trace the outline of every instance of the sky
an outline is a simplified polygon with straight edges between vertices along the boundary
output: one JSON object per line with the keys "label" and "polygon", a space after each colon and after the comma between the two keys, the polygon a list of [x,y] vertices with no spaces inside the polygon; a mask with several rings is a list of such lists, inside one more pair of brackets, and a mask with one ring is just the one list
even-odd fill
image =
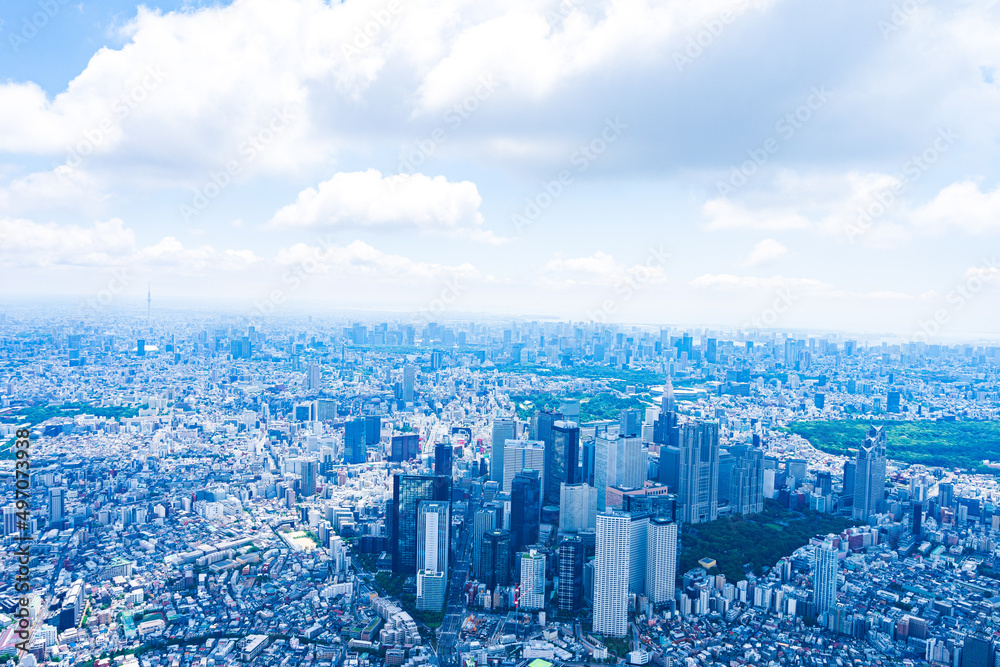
{"label": "sky", "polygon": [[390,311],[419,322],[462,318],[470,313],[624,323],[893,333],[907,340],[980,339],[1000,335],[1000,4],[994,0],[848,0],[829,4],[772,0],[345,0],[254,0],[149,3],[6,0],[0,11],[0,303],[68,299],[84,318],[97,318],[144,301],[149,288],[156,304],[208,304],[256,318],[306,310]]}

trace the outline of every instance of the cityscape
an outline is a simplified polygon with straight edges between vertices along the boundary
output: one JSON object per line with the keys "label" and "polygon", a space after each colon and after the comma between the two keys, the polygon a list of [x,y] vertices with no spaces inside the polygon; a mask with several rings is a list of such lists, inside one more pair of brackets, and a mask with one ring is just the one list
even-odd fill
{"label": "cityscape", "polygon": [[206,0],[2,0],[0,21],[0,667],[1000,667],[1000,1],[987,0]]}
{"label": "cityscape", "polygon": [[[103,321],[100,326],[35,315],[2,316],[3,359],[4,573],[30,566],[30,594],[10,576],[3,583],[3,655],[22,664],[141,665],[579,665],[624,661],[634,665],[895,664],[978,665],[992,661],[999,578],[1000,461],[978,456],[974,448],[998,452],[1000,346],[873,342],[845,337],[528,321],[413,324],[289,317],[243,326],[231,318],[192,313]],[[24,429],[29,431],[30,486],[17,504],[16,468]],[[27,597],[26,633],[19,634],[19,601]],[[18,560],[23,535],[31,536],[29,559]]]}

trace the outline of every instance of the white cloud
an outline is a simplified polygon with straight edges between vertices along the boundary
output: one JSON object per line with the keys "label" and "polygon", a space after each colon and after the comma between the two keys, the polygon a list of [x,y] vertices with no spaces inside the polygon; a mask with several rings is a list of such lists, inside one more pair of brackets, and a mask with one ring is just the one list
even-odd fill
{"label": "white cloud", "polygon": [[1000,233],[1000,187],[990,191],[983,192],[975,182],[963,181],[946,186],[930,202],[912,211],[911,220],[916,227],[937,231],[953,228],[973,234]]}
{"label": "white cloud", "polygon": [[60,267],[87,266],[91,267],[156,266],[167,268],[181,275],[201,275],[215,271],[243,270],[261,261],[249,250],[217,250],[208,245],[187,249],[175,237],[165,237],[156,244],[138,248],[134,232],[119,219],[95,223],[90,228],[74,225],[40,224],[27,219],[0,219],[0,265],[23,267]]}
{"label": "white cloud", "polygon": [[471,264],[448,265],[415,261],[403,256],[383,252],[360,240],[356,240],[345,246],[328,245],[312,246],[301,243],[279,250],[274,261],[283,266],[297,265],[307,272],[331,273],[347,278],[411,284],[413,280],[428,282],[454,277],[472,280],[484,278],[481,272]]}
{"label": "white cloud", "polygon": [[76,214],[81,212],[91,215],[98,215],[109,197],[103,187],[93,175],[81,168],[62,165],[53,170],[32,173],[9,182],[6,186],[0,187],[0,210],[9,215],[31,214],[56,208],[73,210]]}
{"label": "white cloud", "polygon": [[806,217],[792,210],[772,207],[753,210],[743,205],[724,198],[717,198],[706,202],[702,207],[702,214],[707,219],[705,226],[708,230],[747,229],[775,231],[807,228],[810,223]]}
{"label": "white cloud", "polygon": [[362,172],[339,173],[328,180],[300,192],[295,202],[279,209],[269,222],[270,226],[283,228],[306,227],[339,227],[389,229],[412,229],[453,234],[469,234],[485,240],[490,239],[481,228],[483,217],[479,210],[482,200],[474,183],[468,181],[450,182],[443,176],[429,177],[422,174],[385,176],[375,169]]}
{"label": "white cloud", "polygon": [[741,266],[748,267],[753,267],[771,263],[784,256],[788,253],[788,248],[773,238],[769,238],[758,242],[741,264]]}
{"label": "white cloud", "polygon": [[705,288],[730,291],[735,291],[747,290],[752,291],[761,290],[792,289],[798,292],[806,292],[817,293],[822,292],[829,293],[833,291],[833,286],[818,280],[805,278],[788,278],[778,275],[768,277],[738,276],[730,274],[703,274],[690,281],[689,285],[696,288]]}
{"label": "white cloud", "polygon": [[629,281],[645,285],[659,283],[665,279],[663,266],[658,259],[645,264],[625,265],[616,261],[613,256],[602,251],[597,251],[590,256],[571,258],[555,257],[544,264],[539,271],[538,283],[550,287],[571,287],[579,285],[599,285],[603,286],[618,285]]}

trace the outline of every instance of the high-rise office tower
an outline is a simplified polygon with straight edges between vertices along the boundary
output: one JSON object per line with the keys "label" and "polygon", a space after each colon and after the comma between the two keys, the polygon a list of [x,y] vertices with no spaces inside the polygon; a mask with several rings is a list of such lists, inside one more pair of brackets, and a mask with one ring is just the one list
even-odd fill
{"label": "high-rise office tower", "polygon": [[828,471],[820,471],[816,473],[816,492],[824,496],[829,496],[832,492],[832,474]]}
{"label": "high-rise office tower", "polygon": [[961,657],[961,667],[992,667],[994,664],[994,647],[989,638],[981,635],[966,635],[962,646]]}
{"label": "high-rise office tower", "polygon": [[319,364],[315,363],[311,363],[308,367],[307,376],[307,387],[309,391],[318,391],[321,387],[321,372]]}
{"label": "high-rise office tower", "polygon": [[559,503],[560,485],[564,483],[571,484],[577,482],[580,429],[576,423],[565,421],[555,421],[551,428],[551,447],[546,444],[546,475],[544,496],[546,505]]}
{"label": "high-rise office tower", "polygon": [[417,522],[417,599],[417,609],[439,611],[443,608],[448,569],[450,506],[449,502],[424,500],[418,503]]}
{"label": "high-rise office tower", "polygon": [[498,482],[502,487],[504,480],[504,453],[506,441],[515,439],[515,428],[514,419],[500,418],[494,420],[492,431],[491,456],[490,459],[490,480]]}
{"label": "high-rise office tower", "polygon": [[645,595],[645,579],[647,572],[647,540],[650,515],[646,513],[635,512],[629,514],[630,520],[629,585],[629,592],[638,595]]}
{"label": "high-rise office tower", "polygon": [[838,553],[829,540],[815,548],[813,558],[813,583],[814,599],[818,613],[834,608],[836,601],[838,562]]}
{"label": "high-rise office tower", "polygon": [[298,466],[300,478],[300,491],[303,496],[308,497],[316,494],[317,478],[319,471],[319,461],[312,457],[301,459]]}
{"label": "high-rise office tower", "polygon": [[717,422],[698,422],[683,424],[680,432],[678,501],[682,522],[697,523],[716,520],[718,512],[718,500],[719,426]]}
{"label": "high-rise office tower", "polygon": [[923,509],[922,504],[918,502],[914,502],[912,505],[912,522],[911,526],[913,535],[919,538],[922,533],[922,519]]}
{"label": "high-rise office tower", "polygon": [[563,414],[549,410],[540,411],[536,410],[532,416],[530,426],[530,433],[531,439],[541,441],[547,445],[551,444],[552,428],[555,422],[563,420]]}
{"label": "high-rise office tower", "polygon": [[381,417],[376,415],[364,416],[364,423],[365,441],[366,447],[378,446],[381,441]]}
{"label": "high-rise office tower", "polygon": [[435,457],[434,470],[435,474],[440,475],[452,476],[453,449],[451,444],[447,442],[443,442],[435,444]]}
{"label": "high-rise office tower", "polygon": [[408,434],[393,435],[391,439],[391,446],[390,461],[395,462],[400,462],[414,459],[418,456],[419,436],[415,433],[406,433]]}
{"label": "high-rise office tower", "polygon": [[641,437],[641,431],[643,419],[642,411],[637,408],[621,410],[619,418],[619,436],[627,438]]}
{"label": "high-rise office tower", "polygon": [[537,542],[539,533],[541,509],[541,482],[539,471],[526,469],[516,474],[511,484],[511,522],[512,548],[514,553],[522,552],[527,546]]}
{"label": "high-rise office tower", "polygon": [[595,528],[595,524],[597,508],[597,491],[592,486],[582,484],[562,484],[560,488],[559,515],[559,531],[565,533],[573,533]]}
{"label": "high-rise office tower", "polygon": [[763,511],[763,450],[744,446],[731,448],[731,452],[735,454],[735,463],[731,472],[729,488],[729,502],[734,514],[756,514]]}
{"label": "high-rise office tower", "polygon": [[580,481],[593,487],[595,484],[594,476],[595,472],[595,438],[591,435],[582,440],[581,447],[582,451],[581,464],[581,472]]}
{"label": "high-rise office tower", "polygon": [[618,637],[626,636],[628,625],[629,568],[631,544],[631,517],[626,513],[602,512],[597,515],[596,522],[593,597],[593,632]]}
{"label": "high-rise office tower", "polygon": [[515,475],[525,469],[531,469],[539,472],[540,482],[545,479],[545,447],[541,441],[507,440],[504,447],[504,466],[502,491],[507,492],[511,491],[511,483]]}
{"label": "high-rise office tower", "polygon": [[653,605],[664,604],[672,600],[675,594],[678,528],[676,523],[664,518],[655,517],[650,519],[647,531],[647,563],[645,593]]}
{"label": "high-rise office tower", "polygon": [[541,610],[545,608],[546,566],[546,556],[532,549],[530,551],[521,555],[520,562],[520,576],[518,609],[525,611],[532,611]]}
{"label": "high-rise office tower", "polygon": [[606,508],[606,491],[608,487],[617,487],[627,489],[642,489],[648,476],[648,450],[640,438],[619,437],[613,438],[598,436],[595,440],[595,487],[597,491],[597,507],[599,511]]}
{"label": "high-rise office tower", "polygon": [[417,518],[417,538],[416,542],[417,552],[416,568],[435,572],[448,570],[450,514],[450,503],[445,501],[431,500],[423,500],[418,503]]}
{"label": "high-rise office tower", "polygon": [[3,536],[13,535],[19,532],[17,517],[18,510],[15,504],[11,504],[3,507]]}
{"label": "high-rise office tower", "polygon": [[557,570],[559,579],[557,593],[557,608],[563,611],[578,611],[582,608],[583,600],[583,569],[585,557],[585,547],[579,537],[566,537],[560,543],[557,550]]}
{"label": "high-rise office tower", "polygon": [[853,497],[854,493],[854,488],[856,477],[856,461],[852,460],[848,460],[844,462],[843,469],[843,495]]}
{"label": "high-rise office tower", "polygon": [[402,400],[405,402],[413,402],[414,400],[415,366],[408,364],[403,367],[402,394]]}
{"label": "high-rise office tower", "polygon": [[954,486],[952,483],[942,482],[938,484],[938,505],[943,508],[950,508],[954,501]]}
{"label": "high-rise office tower", "polygon": [[65,489],[61,487],[51,487],[49,490],[49,496],[48,500],[49,508],[49,519],[51,524],[56,524],[62,521],[65,517]]}
{"label": "high-rise office tower", "polygon": [[366,463],[367,459],[367,448],[365,430],[365,421],[360,418],[354,418],[346,421],[344,425],[345,432],[344,437],[344,464],[350,464]]}
{"label": "high-rise office tower", "polygon": [[494,530],[485,534],[482,545],[482,563],[483,575],[480,580],[492,591],[497,586],[510,586],[511,550],[511,536],[508,530]]}
{"label": "high-rise office tower", "polygon": [[393,478],[393,518],[391,528],[391,545],[393,552],[393,571],[412,575],[417,573],[417,514],[420,501],[431,500],[449,502],[451,495],[451,478],[442,476],[396,474]]}
{"label": "high-rise office tower", "polygon": [[856,459],[853,514],[853,519],[865,521],[880,511],[880,505],[883,501],[886,478],[886,432],[883,427],[871,426],[864,442],[859,448]]}
{"label": "high-rise office tower", "polygon": [[497,528],[497,511],[493,508],[484,507],[476,512],[474,516],[472,540],[473,547],[472,552],[472,571],[474,576],[481,581],[483,580],[484,572],[482,565],[482,555],[483,551],[482,546],[484,536]]}

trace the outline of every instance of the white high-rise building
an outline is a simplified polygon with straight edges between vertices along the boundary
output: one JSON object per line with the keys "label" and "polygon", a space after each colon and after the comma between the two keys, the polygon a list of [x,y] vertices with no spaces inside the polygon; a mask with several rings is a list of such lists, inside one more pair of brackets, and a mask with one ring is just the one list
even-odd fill
{"label": "white high-rise building", "polygon": [[544,442],[540,441],[518,440],[507,440],[504,445],[503,466],[503,484],[502,491],[509,493],[511,489],[511,483],[515,475],[525,469],[538,470],[540,480],[545,480],[545,451]]}
{"label": "white high-rise building", "polygon": [[546,580],[545,575],[546,559],[544,554],[540,554],[533,549],[526,553],[521,555],[520,566],[519,609],[525,611],[533,611],[545,609],[545,590]]}
{"label": "white high-rise building", "polygon": [[492,433],[490,467],[490,479],[497,482],[502,485],[504,478],[504,451],[507,440],[512,440],[516,437],[514,420],[509,418],[498,418],[493,421]]}
{"label": "white high-rise building", "polygon": [[307,386],[308,390],[313,391],[317,390],[321,388],[321,372],[320,365],[316,363],[312,363],[308,365]]}
{"label": "white high-rise building", "polygon": [[417,609],[439,611],[443,608],[448,564],[450,516],[450,503],[443,501],[431,501],[425,500],[418,503],[417,518],[417,552],[416,556],[417,578]]}
{"label": "white high-rise building", "polygon": [[813,585],[814,599],[818,613],[826,611],[834,607],[836,603],[836,599],[838,568],[838,551],[828,539],[823,544],[816,547],[813,556]]}
{"label": "white high-rise building", "polygon": [[638,489],[643,487],[648,476],[648,450],[641,437],[622,437],[608,438],[599,435],[595,440],[594,459],[594,485],[597,490],[597,510],[606,510],[606,487],[616,487]]}
{"label": "white high-rise building", "polygon": [[596,489],[586,484],[570,484],[562,483],[560,486],[559,531],[565,533],[580,532],[595,528],[596,517],[597,493]]}
{"label": "white high-rise building", "polygon": [[667,603],[673,598],[675,593],[677,550],[677,524],[662,518],[652,518],[647,529],[647,563],[645,592],[651,603],[655,605]]}
{"label": "white high-rise building", "polygon": [[629,514],[612,512],[600,512],[596,518],[596,524],[593,599],[593,631],[600,634],[621,637],[626,636],[628,625],[629,569],[631,546],[631,518]]}

